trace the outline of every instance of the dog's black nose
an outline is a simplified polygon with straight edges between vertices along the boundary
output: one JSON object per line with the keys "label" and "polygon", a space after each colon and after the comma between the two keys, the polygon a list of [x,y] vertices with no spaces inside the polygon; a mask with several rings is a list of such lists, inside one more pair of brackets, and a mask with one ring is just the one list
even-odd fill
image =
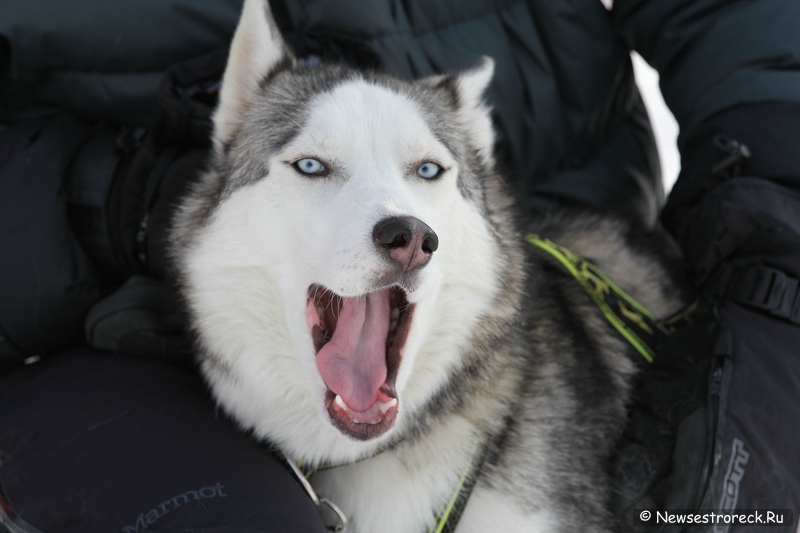
{"label": "dog's black nose", "polygon": [[386,218],[375,225],[373,231],[373,239],[380,250],[400,265],[406,271],[421,267],[427,264],[432,254],[438,247],[438,238],[435,232],[427,225],[416,217],[404,216]]}

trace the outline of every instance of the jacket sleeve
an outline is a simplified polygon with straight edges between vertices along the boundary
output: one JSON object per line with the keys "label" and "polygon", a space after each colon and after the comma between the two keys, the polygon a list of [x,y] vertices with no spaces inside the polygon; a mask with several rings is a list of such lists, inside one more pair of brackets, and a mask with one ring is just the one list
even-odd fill
{"label": "jacket sleeve", "polygon": [[705,121],[724,110],[750,103],[777,102],[800,103],[800,3],[796,0],[764,0],[752,1],[730,0],[615,0],[612,15],[617,32],[630,48],[642,55],[660,73],[662,90],[666,102],[676,117],[681,129],[679,144],[683,150],[689,136]]}
{"label": "jacket sleeve", "polygon": [[761,262],[792,272],[799,242],[771,237],[799,235],[796,208],[783,204],[800,191],[800,19],[800,3],[796,0],[616,0],[611,14],[619,36],[660,72],[662,93],[682,128],[679,139],[683,168],[660,218],[684,248],[697,284],[703,286],[725,261]]}
{"label": "jacket sleeve", "polygon": [[118,0],[110,3],[96,0],[74,0],[70,2],[51,2],[47,0],[31,0],[23,2],[0,2],[0,122],[10,123],[29,118],[44,117],[66,111],[85,117],[96,117],[130,127],[154,127],[159,117],[158,88],[165,71],[174,64],[228,46],[240,14],[242,0],[169,0],[143,3],[137,0]]}

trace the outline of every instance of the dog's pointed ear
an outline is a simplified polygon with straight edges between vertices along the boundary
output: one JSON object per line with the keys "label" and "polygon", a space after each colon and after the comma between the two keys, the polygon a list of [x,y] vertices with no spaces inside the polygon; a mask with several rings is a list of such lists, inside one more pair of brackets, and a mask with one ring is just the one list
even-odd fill
{"label": "dog's pointed ear", "polygon": [[494,60],[487,56],[481,56],[471,68],[458,74],[456,81],[456,86],[459,98],[459,103],[462,108],[473,107],[477,107],[483,105],[483,97],[486,90],[490,84],[494,73]]}
{"label": "dog's pointed ear", "polygon": [[475,148],[478,156],[482,163],[488,167],[494,167],[494,148],[495,138],[490,107],[485,103],[484,94],[491,82],[494,72],[494,62],[489,56],[481,56],[473,67],[458,76],[456,85],[459,97],[459,113],[463,126]]}
{"label": "dog's pointed ear", "polygon": [[252,105],[259,91],[260,83],[277,69],[287,65],[293,65],[294,59],[284,42],[272,16],[267,0],[245,0],[241,16],[233,38],[220,93],[219,104],[213,117],[214,127],[214,145],[217,150],[229,143],[247,111]]}
{"label": "dog's pointed ear", "polygon": [[462,72],[433,76],[420,80],[423,84],[444,90],[449,91],[455,106],[458,119],[482,162],[486,165],[493,165],[494,137],[490,107],[485,103],[484,94],[491,82],[494,71],[494,62],[489,56],[481,56],[472,68]]}

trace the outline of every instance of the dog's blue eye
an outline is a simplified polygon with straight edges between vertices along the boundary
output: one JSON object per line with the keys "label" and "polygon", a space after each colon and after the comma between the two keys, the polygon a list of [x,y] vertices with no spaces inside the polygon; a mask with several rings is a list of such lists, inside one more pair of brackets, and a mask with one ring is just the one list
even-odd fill
{"label": "dog's blue eye", "polygon": [[417,174],[421,177],[427,179],[433,179],[439,176],[443,170],[437,163],[427,162],[419,167]]}
{"label": "dog's blue eye", "polygon": [[320,162],[314,159],[310,158],[306,158],[298,161],[294,164],[295,168],[304,174],[311,175],[321,174],[326,171],[325,166]]}

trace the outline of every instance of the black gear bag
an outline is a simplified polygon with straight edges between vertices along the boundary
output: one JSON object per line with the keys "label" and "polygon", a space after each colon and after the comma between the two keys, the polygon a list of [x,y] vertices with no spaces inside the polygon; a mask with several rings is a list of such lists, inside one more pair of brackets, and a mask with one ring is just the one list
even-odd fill
{"label": "black gear bag", "polygon": [[[702,305],[689,318],[689,325],[658,348],[657,360],[643,375],[631,421],[614,468],[616,487],[613,508],[623,525],[632,526],[642,510],[792,510],[791,523],[765,529],[757,525],[647,526],[643,531],[704,532],[797,531],[800,506],[800,264],[800,192],[797,187],[800,170],[800,155],[776,158],[775,135],[743,134],[746,145],[719,133],[734,130],[739,139],[743,124],[756,124],[754,110],[760,120],[774,115],[773,127],[791,123],[785,116],[800,116],[797,106],[763,106],[731,112],[705,132],[704,154],[684,162],[684,173],[696,172],[708,178],[694,180],[695,190],[676,188],[678,201],[666,210],[665,222],[679,241],[693,270],[689,273],[702,294]],[[786,126],[787,133],[798,129],[794,126]]]}

